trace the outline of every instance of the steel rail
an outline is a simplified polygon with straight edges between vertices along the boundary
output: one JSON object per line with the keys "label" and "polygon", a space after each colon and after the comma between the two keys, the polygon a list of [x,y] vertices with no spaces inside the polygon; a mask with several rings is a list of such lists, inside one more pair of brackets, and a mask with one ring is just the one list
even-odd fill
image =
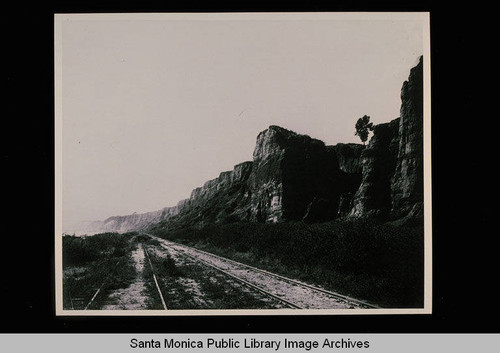
{"label": "steel rail", "polygon": [[254,271],[260,272],[269,276],[277,278],[299,286],[305,287],[315,291],[323,293],[331,296],[335,298],[341,299],[346,301],[360,305],[366,306],[372,308],[380,308],[379,306],[360,300],[356,299],[334,292],[326,290],[327,289],[320,288],[292,279],[264,270],[245,264],[236,261],[217,255],[198,249],[194,248],[168,240],[163,239],[150,234],[144,234],[165,242],[169,242],[177,246],[192,249],[193,251],[202,253],[208,256],[211,256],[227,262],[238,266],[245,267]]}

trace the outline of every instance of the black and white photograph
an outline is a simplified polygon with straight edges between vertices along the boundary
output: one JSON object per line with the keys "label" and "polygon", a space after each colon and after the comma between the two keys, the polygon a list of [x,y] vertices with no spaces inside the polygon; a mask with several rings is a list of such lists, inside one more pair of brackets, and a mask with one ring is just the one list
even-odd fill
{"label": "black and white photograph", "polygon": [[55,307],[57,316],[146,315],[291,315],[432,314],[432,271],[430,55],[429,13],[423,12],[348,12],[298,13],[142,13],[54,14],[55,134]]}

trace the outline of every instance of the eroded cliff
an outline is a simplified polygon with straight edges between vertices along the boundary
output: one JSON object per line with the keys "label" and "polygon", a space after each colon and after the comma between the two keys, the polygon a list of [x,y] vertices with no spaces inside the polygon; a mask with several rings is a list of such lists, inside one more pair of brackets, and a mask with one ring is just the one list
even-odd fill
{"label": "eroded cliff", "polygon": [[271,126],[257,137],[257,142],[254,154],[253,168],[249,178],[249,190],[251,194],[251,215],[250,220],[261,222],[275,222],[299,220],[314,221],[321,221],[335,218],[338,214],[339,201],[341,195],[355,190],[359,184],[360,176],[359,164],[360,146],[356,145],[348,145],[326,146],[322,141],[275,126]]}
{"label": "eroded cliff", "polygon": [[172,229],[187,227],[202,227],[207,225],[239,221],[262,222],[278,222],[300,220],[308,222],[326,221],[342,215],[339,209],[342,198],[355,192],[361,180],[361,166],[359,160],[363,146],[355,144],[340,144],[333,146],[326,146],[322,141],[276,126],[271,126],[258,135],[252,161],[242,163],[235,166],[233,170],[220,173],[218,177],[208,181],[202,186],[193,190],[189,198],[181,201],[175,206],[152,212],[122,216],[114,216],[86,227],[90,231],[102,230],[122,232],[143,229],[153,224]]}
{"label": "eroded cliff", "polygon": [[201,228],[208,225],[240,221],[247,222],[280,222],[293,221],[318,222],[346,216],[355,217],[375,217],[384,220],[420,215],[423,205],[423,87],[422,57],[417,66],[411,70],[409,77],[402,87],[400,117],[389,122],[374,126],[373,135],[366,148],[359,144],[340,144],[328,147],[321,141],[274,125],[263,131],[257,137],[252,160],[236,165],[232,171],[226,171],[192,191],[190,197],[181,201],[175,206],[152,212],[113,217],[86,225],[92,231],[126,231],[143,229],[154,225],[168,229],[191,227]]}

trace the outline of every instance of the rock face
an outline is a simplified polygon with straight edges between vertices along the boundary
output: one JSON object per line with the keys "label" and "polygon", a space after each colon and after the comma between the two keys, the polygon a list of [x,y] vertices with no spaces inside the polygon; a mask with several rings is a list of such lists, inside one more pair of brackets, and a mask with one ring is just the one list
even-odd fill
{"label": "rock face", "polygon": [[257,142],[253,157],[253,168],[248,181],[249,191],[251,195],[250,220],[260,222],[277,222],[297,220],[316,221],[332,219],[337,216],[340,198],[342,194],[352,192],[358,187],[360,179],[359,161],[360,145],[340,145],[327,147],[323,142],[276,126],[272,126],[258,135]]}
{"label": "rock face", "polygon": [[348,215],[357,217],[374,216],[384,219],[395,219],[405,217],[410,213],[414,215],[420,215],[423,205],[423,65],[421,57],[417,66],[411,69],[408,81],[404,82],[401,94],[402,101],[399,118],[385,124],[375,125],[371,141],[361,155],[362,173],[362,182],[354,197],[352,208]]}
{"label": "rock face", "polygon": [[348,215],[356,217],[373,216],[383,218],[387,217],[391,210],[391,180],[397,163],[398,131],[400,120],[399,118],[387,123],[374,126],[373,135],[367,147],[361,154],[362,174],[362,180],[361,184],[353,198],[353,207]]}
{"label": "rock face", "polygon": [[258,135],[252,161],[237,164],[232,171],[223,172],[216,178],[193,190],[189,198],[181,201],[175,206],[152,212],[112,217],[86,226],[94,231],[126,231],[143,229],[155,224],[162,228],[173,229],[188,227],[203,227],[208,225],[240,221],[249,222],[280,222],[293,221],[318,222],[346,216],[355,217],[375,217],[385,220],[409,218],[421,214],[423,202],[423,88],[422,57],[419,64],[411,70],[408,80],[402,85],[400,117],[387,123],[374,126],[373,135],[367,147],[357,144],[341,144],[326,146],[322,141],[273,125]]}
{"label": "rock face", "polygon": [[218,178],[206,182],[204,186],[193,190],[190,199],[185,201],[182,207],[171,215],[163,218],[162,226],[174,229],[188,226],[201,227],[211,224],[217,224],[237,221],[254,222],[280,222],[298,220],[312,222],[332,219],[338,216],[341,196],[356,191],[361,179],[361,169],[359,163],[362,146],[354,144],[327,146],[322,142],[277,126],[271,126],[258,135],[252,161],[236,165],[233,171],[221,173]]}
{"label": "rock face", "polygon": [[419,64],[410,71],[409,79],[403,85],[401,95],[402,104],[400,110],[399,143],[396,170],[391,180],[391,184],[392,214],[396,217],[402,216],[410,212],[413,208],[422,206],[423,198],[423,68],[422,57],[420,57]]}

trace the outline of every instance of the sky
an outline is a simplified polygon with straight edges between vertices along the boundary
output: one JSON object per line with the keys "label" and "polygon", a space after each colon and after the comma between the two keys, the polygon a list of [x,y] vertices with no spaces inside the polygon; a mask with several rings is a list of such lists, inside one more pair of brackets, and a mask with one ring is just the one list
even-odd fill
{"label": "sky", "polygon": [[197,18],[163,18],[87,16],[66,15],[57,22],[56,45],[56,104],[59,108],[56,123],[62,131],[61,144],[62,215],[63,229],[71,229],[75,223],[86,220],[102,220],[110,216],[148,212],[175,205],[178,201],[189,197],[192,190],[239,163],[251,160],[258,133],[274,124],[322,140],[327,144],[361,142],[354,134],[356,120],[366,114],[375,124],[389,121],[399,116],[401,86],[423,51],[422,19],[381,19],[333,18],[285,20],[225,17],[221,20]]}

